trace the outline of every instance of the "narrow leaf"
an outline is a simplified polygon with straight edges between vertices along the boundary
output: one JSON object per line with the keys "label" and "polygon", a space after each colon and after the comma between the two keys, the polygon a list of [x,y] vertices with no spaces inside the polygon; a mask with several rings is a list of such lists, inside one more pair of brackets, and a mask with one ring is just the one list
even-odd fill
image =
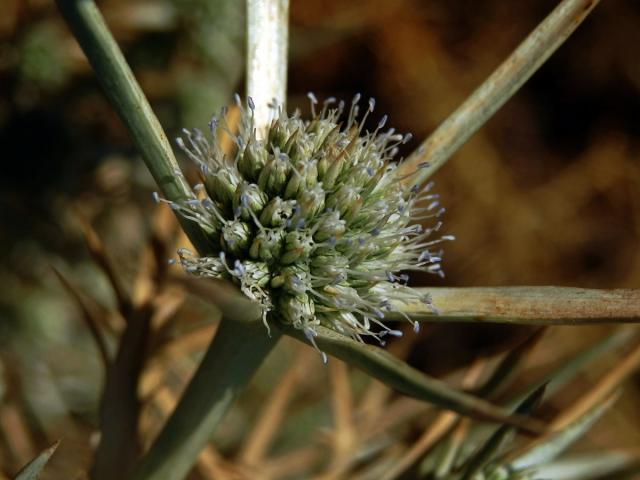
{"label": "narrow leaf", "polygon": [[[314,340],[320,350],[335,356],[357,367],[391,387],[406,395],[426,401],[443,408],[481,420],[508,424],[532,433],[539,433],[544,430],[544,425],[536,420],[512,414],[504,409],[493,405],[479,398],[455,389],[444,382],[428,376],[396,358],[381,348],[360,343],[322,326],[316,327],[317,335]],[[281,325],[280,328],[287,334],[305,343],[312,344],[303,332],[291,326]]]}
{"label": "narrow leaf", "polygon": [[57,441],[24,466],[16,476],[14,480],[37,480],[41,472],[46,465],[53,454],[59,446],[60,441]]}
{"label": "narrow leaf", "polygon": [[[598,3],[598,0],[563,0],[492,74],[481,86],[427,138],[418,151],[411,156],[402,166],[403,173],[409,173],[419,168],[418,174],[410,178],[411,185],[422,184],[438,169],[508,100],[512,97],[531,76],[570,35]],[[424,161],[428,162],[426,168],[419,167]]]}

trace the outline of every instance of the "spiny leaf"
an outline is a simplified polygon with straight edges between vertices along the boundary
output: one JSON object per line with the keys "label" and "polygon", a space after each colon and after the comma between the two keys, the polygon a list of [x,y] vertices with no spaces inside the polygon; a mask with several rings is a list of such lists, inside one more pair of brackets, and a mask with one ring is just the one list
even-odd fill
{"label": "spiny leaf", "polygon": [[60,442],[59,440],[43,451],[36,457],[23,467],[13,480],[37,480],[41,472],[46,465],[53,454],[56,450]]}

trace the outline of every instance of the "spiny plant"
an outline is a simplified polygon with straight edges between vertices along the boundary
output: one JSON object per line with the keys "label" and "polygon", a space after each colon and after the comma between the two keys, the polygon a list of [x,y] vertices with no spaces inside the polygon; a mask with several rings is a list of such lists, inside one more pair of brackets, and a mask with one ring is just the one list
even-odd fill
{"label": "spiny plant", "polygon": [[[236,105],[242,111],[239,133],[234,136],[224,122],[225,109],[210,122],[212,142],[199,130],[185,131],[185,138],[177,142],[199,168],[203,182],[195,187],[202,198],[178,202],[166,201],[181,217],[196,223],[207,235],[213,255],[198,257],[185,248],[179,251],[180,262],[187,271],[201,277],[234,280],[246,296],[262,305],[266,325],[273,321],[282,321],[303,331],[312,344],[319,324],[360,341],[369,336],[382,342],[385,335],[402,335],[382,322],[388,313],[402,313],[401,303],[420,302],[428,308],[433,308],[430,296],[406,286],[408,275],[404,271],[416,270],[443,275],[441,268],[442,251],[433,248],[453,236],[430,238],[443,224],[438,221],[425,230],[418,221],[435,220],[445,212],[432,190],[433,183],[406,190],[403,183],[415,174],[399,174],[398,163],[393,162],[399,145],[408,141],[411,135],[397,134],[393,128],[384,130],[387,117],[382,117],[374,131],[363,133],[365,119],[374,109],[375,101],[370,99],[362,119],[358,120],[360,95],[354,98],[344,121],[345,103],[341,100],[334,109],[335,98],[325,101],[320,112],[315,113],[316,97],[310,93],[312,118],[305,122],[298,111],[289,117],[280,107],[263,140],[256,137],[253,100],[249,97],[247,112],[237,97]],[[233,155],[225,155],[216,140],[221,129],[231,134],[237,146]],[[420,323],[405,316],[418,331]]]}
{"label": "spiny plant", "polygon": [[[440,253],[429,248],[441,239],[429,240],[438,223],[426,230],[410,225],[413,215],[439,215],[437,200],[424,184],[430,175],[518,89],[597,4],[592,0],[564,0],[514,53],[408,160],[398,165],[391,162],[396,144],[406,139],[390,131],[363,132],[354,101],[342,127],[338,121],[345,107],[326,105],[308,121],[285,112],[285,92],[288,1],[248,2],[248,111],[244,111],[234,157],[226,160],[216,144],[197,131],[185,132],[184,150],[201,168],[203,185],[194,192],[180,171],[164,133],[92,0],[58,0],[60,9],[78,39],[111,100],[131,134],[166,200],[177,212],[181,225],[198,252],[180,251],[180,262],[193,274],[236,281],[245,296],[226,293],[210,299],[219,305],[224,317],[189,386],[162,431],[131,476],[136,480],[184,478],[230,404],[284,333],[309,343],[325,353],[337,356],[401,392],[477,419],[503,423],[502,429],[517,428],[540,434],[546,426],[529,417],[529,408],[498,407],[482,398],[457,390],[408,366],[382,349],[359,342],[366,335],[379,339],[396,331],[382,323],[382,317],[408,317],[416,326],[417,312],[436,322],[439,317],[430,298],[423,292],[406,287],[402,271],[418,268],[439,273]],[[530,473],[509,470],[512,465],[481,450],[461,478],[516,478]],[[606,293],[589,296],[593,309],[584,318],[638,320],[638,314],[627,309],[629,297],[620,295],[606,310],[598,303]],[[557,318],[551,313],[537,323],[573,321],[583,313]],[[269,124],[267,104],[275,97],[277,117]],[[558,302],[570,293],[559,289],[551,291]],[[118,456],[101,458],[106,465],[118,465]],[[457,319],[468,319],[474,312],[463,315],[453,307]],[[274,328],[269,336],[259,320]],[[214,131],[222,124],[213,122]]]}

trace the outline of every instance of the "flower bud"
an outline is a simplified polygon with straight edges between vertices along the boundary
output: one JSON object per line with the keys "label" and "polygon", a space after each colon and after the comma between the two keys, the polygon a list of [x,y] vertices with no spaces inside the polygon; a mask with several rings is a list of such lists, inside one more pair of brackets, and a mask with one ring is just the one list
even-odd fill
{"label": "flower bud", "polygon": [[261,172],[258,181],[259,187],[268,194],[272,195],[276,195],[280,193],[287,182],[291,171],[291,163],[285,153],[276,152],[269,160],[268,162]]}
{"label": "flower bud", "polygon": [[311,160],[307,163],[301,163],[297,165],[285,189],[284,198],[289,199],[297,197],[306,190],[315,186],[317,182],[317,178],[318,174],[317,169],[317,162]]}
{"label": "flower bud", "polygon": [[298,204],[290,223],[290,228],[294,229],[303,227],[311,221],[325,206],[325,192],[320,183],[313,188],[314,189],[302,191],[298,200]]}
{"label": "flower bud", "polygon": [[211,257],[197,258],[188,250],[183,248],[178,250],[179,259],[180,263],[187,272],[194,275],[211,278],[227,278],[228,276],[226,267],[219,257]]}
{"label": "flower bud", "polygon": [[312,237],[307,231],[296,230],[286,233],[285,240],[284,252],[281,258],[281,264],[286,265],[298,261],[304,260],[308,258],[313,248],[314,244]]}
{"label": "flower bud", "polygon": [[238,214],[244,221],[252,221],[251,211],[254,215],[258,216],[266,205],[268,198],[266,194],[255,184],[244,181],[237,188],[233,198],[233,207],[234,215]]}
{"label": "flower bud", "polygon": [[296,202],[294,201],[284,201],[279,197],[275,197],[269,202],[263,210],[260,216],[260,223],[266,227],[277,227],[284,226],[288,220],[292,217]]}
{"label": "flower bud", "polygon": [[313,283],[314,287],[319,287],[331,284],[336,284],[347,280],[347,270],[349,266],[349,260],[334,250],[330,250],[320,255],[314,255],[310,265],[314,275],[314,279]]}
{"label": "flower bud", "polygon": [[252,182],[257,182],[260,173],[266,164],[268,156],[267,150],[259,143],[255,139],[255,137],[251,137],[241,156],[238,159],[238,169],[244,178]]}
{"label": "flower bud", "polygon": [[221,236],[221,241],[223,248],[237,256],[241,256],[244,251],[249,247],[251,236],[251,231],[249,226],[245,223],[238,220],[229,222],[223,226]]}
{"label": "flower bud", "polygon": [[298,328],[303,328],[310,324],[313,324],[315,319],[315,312],[314,303],[307,294],[293,295],[284,294],[280,298],[278,304],[278,312],[286,323],[290,324]]}
{"label": "flower bud", "polygon": [[283,247],[283,242],[285,234],[284,230],[280,229],[273,229],[269,228],[260,230],[253,241],[249,250],[249,255],[254,259],[258,259],[268,263],[270,263],[276,260],[280,257]]}
{"label": "flower bud", "polygon": [[359,211],[363,202],[362,198],[354,187],[345,183],[332,195],[329,196],[326,201],[326,207],[334,209],[340,212],[342,218],[346,220],[348,224]]}
{"label": "flower bud", "polygon": [[340,213],[336,211],[332,211],[323,215],[318,221],[316,225],[316,230],[314,236],[314,240],[318,242],[322,242],[327,240],[340,238],[346,230],[346,222],[340,218]]}
{"label": "flower bud", "polygon": [[306,293],[311,287],[311,278],[309,272],[309,267],[299,264],[294,264],[282,268],[279,274],[271,279],[271,286],[275,288],[279,288],[292,295],[298,295]]}
{"label": "flower bud", "polygon": [[229,168],[221,168],[213,173],[206,173],[204,176],[204,185],[209,196],[220,204],[227,213],[231,212],[233,200],[237,186],[242,181],[238,173]]}
{"label": "flower bud", "polygon": [[249,260],[246,260],[242,262],[237,262],[236,269],[240,268],[239,272],[243,283],[251,287],[265,287],[270,282],[270,271],[268,265],[263,262],[257,262]]}

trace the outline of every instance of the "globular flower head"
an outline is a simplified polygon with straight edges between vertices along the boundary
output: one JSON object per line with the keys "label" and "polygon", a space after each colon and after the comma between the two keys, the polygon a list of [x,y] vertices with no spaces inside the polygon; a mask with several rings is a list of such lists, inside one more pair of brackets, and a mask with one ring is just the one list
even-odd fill
{"label": "globular flower head", "polygon": [[[429,238],[442,224],[437,219],[443,212],[436,195],[430,192],[432,185],[406,191],[407,177],[400,174],[394,158],[399,145],[411,138],[385,128],[386,115],[372,132],[363,131],[364,120],[375,108],[371,99],[359,121],[360,95],[356,96],[348,108],[332,99],[325,101],[320,112],[316,112],[317,100],[310,94],[313,115],[310,120],[303,120],[298,112],[290,115],[274,106],[274,118],[263,139],[257,137],[253,117],[253,103],[250,98],[246,109],[237,98],[241,119],[238,135],[231,134],[225,122],[225,111],[210,123],[211,141],[200,130],[185,131],[178,144],[200,168],[202,184],[197,186],[198,197],[182,203],[167,202],[183,217],[198,223],[209,239],[215,255],[199,257],[183,249],[178,252],[181,263],[188,272],[199,276],[233,280],[245,295],[264,305],[264,322],[285,322],[303,330],[311,340],[318,324],[360,340],[365,336],[381,337],[400,333],[385,326],[383,321],[390,312],[399,312],[402,303],[419,301],[431,306],[431,298],[407,286],[407,271],[416,270],[440,274],[441,251],[433,251],[435,245],[452,237]],[[237,143],[231,154],[224,154],[218,140],[220,130],[226,131]],[[431,220],[434,224],[425,230],[417,220]]]}

